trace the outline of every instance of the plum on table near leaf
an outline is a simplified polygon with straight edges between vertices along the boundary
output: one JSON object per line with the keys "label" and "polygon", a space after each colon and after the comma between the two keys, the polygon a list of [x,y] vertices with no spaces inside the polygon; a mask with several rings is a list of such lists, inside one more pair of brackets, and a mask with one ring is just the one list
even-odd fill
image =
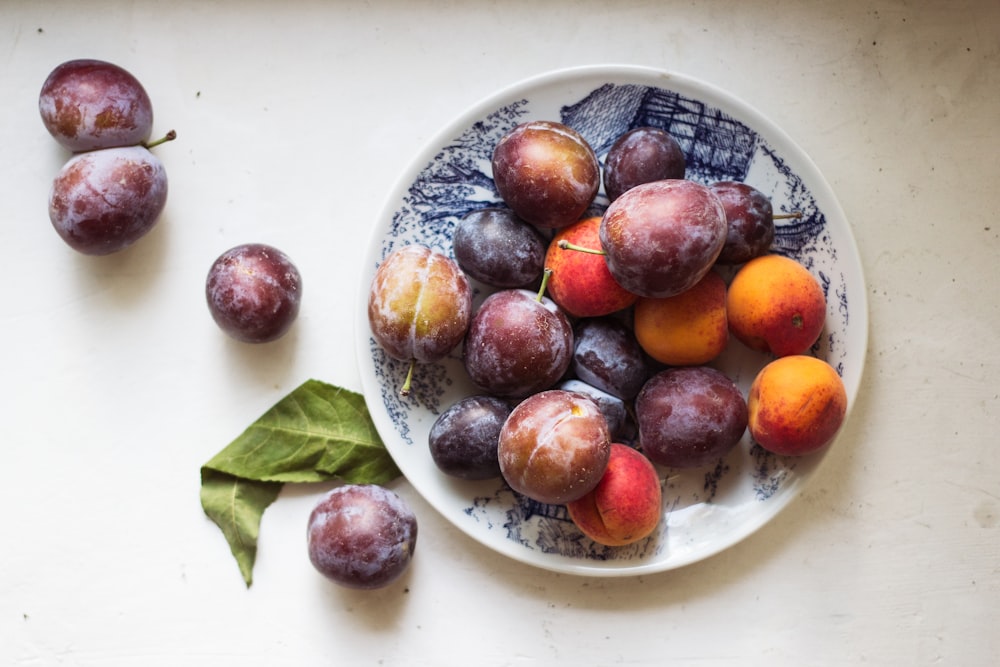
{"label": "plum on table near leaf", "polygon": [[359,589],[373,589],[385,587],[397,579],[406,571],[413,557],[417,538],[417,521],[414,513],[398,494],[382,486],[370,484],[347,484],[332,490],[319,500],[309,515],[307,527],[307,547],[310,560],[315,568],[326,577],[345,587]]}

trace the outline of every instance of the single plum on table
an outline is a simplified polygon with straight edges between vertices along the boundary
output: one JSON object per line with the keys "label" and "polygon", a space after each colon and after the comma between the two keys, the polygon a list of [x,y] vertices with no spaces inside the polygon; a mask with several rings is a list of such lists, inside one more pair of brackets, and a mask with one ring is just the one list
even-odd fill
{"label": "single plum on table", "polygon": [[51,72],[44,82],[39,95],[39,110],[44,126],[59,143],[71,151],[78,152],[113,147],[138,145],[147,142],[152,131],[153,115],[151,101],[146,91],[136,77],[118,65],[104,61],[89,59],[78,59],[62,63]]}
{"label": "single plum on table", "polygon": [[519,218],[510,209],[488,208],[469,212],[457,225],[452,239],[455,259],[461,268],[471,277],[487,285],[500,288],[525,288],[536,284],[541,277],[544,267],[547,242],[537,229]]}
{"label": "single plum on table", "polygon": [[604,473],[610,455],[611,441],[606,420],[595,402],[581,393],[552,389],[533,394],[515,406],[502,427],[498,447],[498,456],[503,477],[514,491],[541,503],[560,504],[576,500],[594,488]]}
{"label": "single plum on table", "polygon": [[612,201],[631,188],[644,183],[667,179],[684,179],[686,171],[686,158],[677,140],[670,134],[664,130],[652,127],[637,127],[623,134],[616,140],[607,153],[604,170],[604,183],[607,196]]}
{"label": "single plum on table", "polygon": [[482,480],[500,477],[501,473],[497,454],[500,431],[511,409],[505,401],[486,395],[477,395],[464,398],[453,404],[438,416],[430,430],[428,438],[431,456],[438,468],[450,476],[470,480]]}
{"label": "single plum on table", "polygon": [[642,184],[630,189],[610,204],[603,217],[600,230],[600,240],[611,274],[622,287],[640,296],[659,298],[677,295],[695,285],[714,264],[726,240],[727,226],[725,211],[720,200],[708,187],[690,180],[672,179]]}
{"label": "single plum on table", "polygon": [[168,192],[168,181],[165,169],[159,159],[143,146],[131,146],[97,150],[79,154],[70,158],[54,178],[49,199],[49,218],[57,233],[69,246],[81,253],[91,255],[107,255],[121,250],[135,243],[155,226],[165,206]]}
{"label": "single plum on table", "polygon": [[748,425],[748,409],[746,401],[735,383],[718,369],[702,366],[668,368],[656,374],[645,385],[636,398],[635,409],[639,432],[640,449],[653,463],[676,468],[698,468],[712,464],[729,452],[741,439]]}
{"label": "single plum on table", "polygon": [[522,123],[503,136],[495,147],[492,157],[492,175],[499,195],[514,213],[529,223],[544,228],[560,228],[578,221],[591,205],[600,187],[600,165],[592,148],[580,134],[564,124],[552,121],[538,120]]}
{"label": "single plum on table", "polygon": [[[573,331],[569,320],[552,300],[528,290],[512,289],[496,292],[485,299],[473,317],[465,339],[463,354],[466,371],[474,384],[486,393],[505,398],[522,398],[551,387],[562,377],[570,365],[573,347]],[[542,292],[546,281],[543,277]]]}
{"label": "single plum on table", "polygon": [[298,315],[302,294],[302,281],[299,271],[285,253],[269,245],[257,243],[248,243],[231,248],[218,257],[210,267],[206,281],[206,297],[210,313],[220,328],[235,339],[249,343],[263,343],[273,341],[283,336],[289,329]]}
{"label": "single plum on table", "polygon": [[359,589],[373,589],[385,587],[400,577],[412,562],[418,534],[416,516],[401,497],[385,487],[369,484],[347,484],[334,489],[319,500],[309,515],[307,529],[307,547],[310,561],[321,574],[344,587]]}

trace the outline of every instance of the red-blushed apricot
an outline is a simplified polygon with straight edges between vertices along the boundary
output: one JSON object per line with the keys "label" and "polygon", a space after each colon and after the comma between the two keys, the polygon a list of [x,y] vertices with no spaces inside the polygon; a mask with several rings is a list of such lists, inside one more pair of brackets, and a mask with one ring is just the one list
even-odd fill
{"label": "red-blushed apricot", "polygon": [[774,360],[761,369],[751,384],[748,397],[748,426],[753,439],[766,450],[781,455],[803,455],[817,451],[831,442],[845,419],[847,407],[847,395],[842,379],[833,367],[823,360],[805,355],[791,355]]}
{"label": "red-blushed apricot", "polygon": [[727,314],[730,331],[735,338],[753,350],[772,354],[777,357],[806,353],[816,341],[824,328],[827,306],[824,292],[819,282],[805,266],[793,259],[778,254],[769,254],[752,259],[741,267],[730,283],[727,295]]}
{"label": "red-blushed apricot", "polygon": [[726,285],[724,279],[714,271],[709,271],[695,286],[675,296],[662,298],[639,298],[634,309],[634,329],[637,340],[646,353],[659,362],[673,366],[686,366],[706,364],[721,354],[727,346],[729,335],[726,310]]}
{"label": "red-blushed apricot", "polygon": [[571,315],[578,318],[603,316],[622,310],[634,304],[638,297],[617,283],[612,276],[603,255],[579,250],[575,247],[600,251],[599,231],[601,220],[600,216],[586,218],[558,231],[549,244],[544,266],[552,271],[547,287],[549,295],[561,308]]}
{"label": "red-blushed apricot", "polygon": [[655,530],[662,516],[662,492],[659,476],[654,466],[641,452],[619,443],[613,443],[611,449],[608,464],[604,474],[594,489],[579,499],[566,504],[571,519],[582,532],[594,541],[607,546],[623,546],[646,538]]}

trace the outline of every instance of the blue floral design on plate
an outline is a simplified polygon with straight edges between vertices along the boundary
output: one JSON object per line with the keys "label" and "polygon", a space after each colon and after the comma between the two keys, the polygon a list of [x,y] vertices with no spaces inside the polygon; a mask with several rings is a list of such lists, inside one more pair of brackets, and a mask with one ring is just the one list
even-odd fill
{"label": "blue floral design on plate", "polygon": [[[687,178],[706,183],[718,180],[744,180],[769,195],[777,211],[800,213],[798,218],[777,221],[774,251],[800,260],[820,279],[829,303],[827,328],[813,351],[843,373],[849,361],[856,366],[859,350],[848,350],[849,318],[857,312],[849,295],[856,292],[860,270],[848,265],[845,273],[840,252],[857,252],[845,224],[834,231],[808,182],[787,162],[788,146],[781,150],[737,115],[685,91],[686,87],[642,83],[649,73],[626,71],[625,81],[600,81],[558,107],[558,120],[581,132],[602,159],[616,138],[633,127],[652,126],[667,130],[678,140],[687,158]],[[710,554],[752,531],[753,526],[731,528],[735,537],[707,547],[691,546],[693,556],[673,556],[689,547],[677,546],[678,532],[703,515],[718,521],[717,512],[732,502],[768,504],[810,473],[823,454],[790,459],[767,453],[746,436],[740,446],[711,469],[695,471],[662,470],[665,514],[660,532],[639,543],[619,548],[602,547],[581,536],[561,506],[546,506],[516,495],[501,480],[445,490],[447,495],[468,498],[456,517],[455,507],[442,508],[429,485],[455,485],[431,468],[400,465],[417,488],[463,530],[513,557],[557,570],[612,574],[623,571],[663,569]],[[496,142],[518,123],[539,117],[528,85],[523,96],[516,94],[476,116],[433,150],[387,214],[387,228],[376,239],[371,270],[394,249],[407,243],[421,243],[452,257],[451,238],[456,223],[471,210],[502,205],[491,178],[490,159]],[[398,392],[408,364],[388,358],[369,335],[361,366],[372,373],[377,393],[366,391],[369,402],[375,400],[395,432],[383,435],[397,459],[429,455],[426,451],[426,432],[436,415],[461,396],[477,393],[465,376],[459,347],[443,362],[418,368],[410,395],[402,398]],[[746,391],[755,373],[770,359],[734,344],[716,363]],[[744,523],[764,523],[772,512],[755,517],[752,507]],[[594,570],[572,566],[574,562],[611,564]],[[597,213],[608,203],[602,190],[594,204]],[[594,77],[584,67],[578,78],[589,84]],[[491,290],[475,284],[478,300]],[[861,312],[866,324],[867,312],[862,295]],[[532,553],[553,555],[552,561],[537,556]],[[572,72],[565,79],[576,84]],[[497,543],[497,535],[510,544]]]}

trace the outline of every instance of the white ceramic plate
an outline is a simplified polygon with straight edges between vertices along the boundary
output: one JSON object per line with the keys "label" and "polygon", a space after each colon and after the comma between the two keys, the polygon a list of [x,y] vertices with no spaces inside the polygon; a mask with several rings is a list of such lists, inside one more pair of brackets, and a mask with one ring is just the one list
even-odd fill
{"label": "white ceramic plate", "polygon": [[[474,208],[501,204],[491,178],[490,158],[496,141],[517,123],[537,119],[557,120],[578,129],[602,159],[614,139],[632,126],[654,125],[672,132],[686,152],[689,178],[703,182],[726,179],[746,181],[771,197],[775,211],[801,211],[803,218],[779,221],[774,250],[802,261],[822,282],[829,301],[826,328],[814,351],[841,372],[851,406],[858,391],[866,353],[868,318],[865,286],[856,244],[835,196],[813,163],[781,130],[748,105],[706,83],[667,72],[632,66],[593,66],[556,71],[521,82],[482,101],[449,125],[417,155],[390,195],[377,223],[360,280],[356,340],[364,395],[380,435],[406,477],[424,498],[462,531],[492,549],[524,563],[554,571],[593,576],[635,575],[672,569],[713,555],[753,533],[793,500],[829,450],[801,458],[781,458],[765,452],[746,435],[738,447],[713,468],[693,471],[663,470],[664,517],[656,534],[628,547],[606,548],[585,538],[568,519],[564,507],[542,505],[514,495],[501,480],[468,483],[441,474],[429,455],[427,435],[438,414],[458,399],[477,392],[466,377],[459,348],[440,364],[419,366],[409,398],[398,396],[408,364],[390,359],[376,346],[368,325],[366,309],[369,285],[378,264],[393,248],[418,242],[452,255],[451,234],[457,221]],[[755,373],[768,359],[733,342],[715,365],[735,379],[745,394]],[[608,203],[602,192],[597,203]]]}

